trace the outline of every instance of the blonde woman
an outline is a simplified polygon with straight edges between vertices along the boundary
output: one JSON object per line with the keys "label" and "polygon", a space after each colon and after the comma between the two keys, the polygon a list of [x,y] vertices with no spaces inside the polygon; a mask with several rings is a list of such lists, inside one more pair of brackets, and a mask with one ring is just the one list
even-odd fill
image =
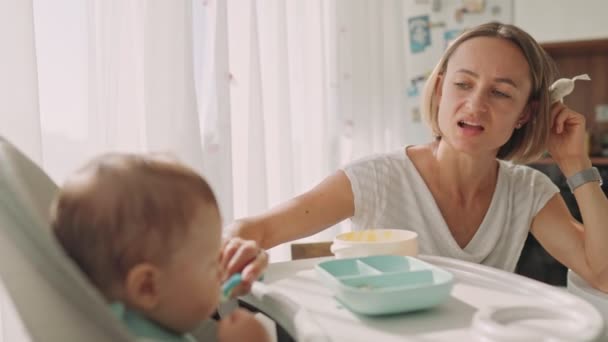
{"label": "blonde woman", "polygon": [[[316,233],[349,217],[355,228],[376,227],[402,228],[416,231],[419,235],[420,253],[445,256],[514,271],[528,232],[532,233],[549,253],[598,289],[608,293],[608,202],[600,187],[600,179],[584,149],[585,121],[583,116],[560,103],[551,106],[548,88],[557,75],[553,62],[531,36],[515,26],[489,22],[465,32],[447,49],[427,82],[423,102],[423,112],[436,138],[428,144],[404,147],[393,153],[375,155],[353,162],[328,177],[313,189],[262,215],[236,221],[230,228],[236,236],[254,240],[266,248]],[[572,187],[585,224],[578,223],[570,214],[557,188],[546,175],[522,164],[536,160],[545,150],[549,151]]]}

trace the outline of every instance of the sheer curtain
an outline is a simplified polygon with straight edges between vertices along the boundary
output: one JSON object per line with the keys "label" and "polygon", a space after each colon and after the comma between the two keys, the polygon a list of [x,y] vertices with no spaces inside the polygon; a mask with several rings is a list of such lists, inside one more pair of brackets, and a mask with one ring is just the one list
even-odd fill
{"label": "sheer curtain", "polygon": [[[0,133],[15,143],[33,159],[40,160],[41,155],[39,106],[37,92],[37,81],[36,64],[32,10],[32,3],[27,1],[0,1],[0,45],[2,49],[0,56],[0,107]],[[29,341],[30,339],[0,278],[0,342],[17,341]]]}
{"label": "sheer curtain", "polygon": [[[2,2],[2,44],[8,47],[0,57],[1,87],[0,131],[35,160],[59,183],[81,163],[100,153],[110,151],[167,151],[203,173],[214,186],[226,224],[239,217],[257,214],[308,189],[348,161],[375,152],[389,151],[427,138],[420,124],[412,123],[404,109],[407,100],[403,38],[403,2],[399,0],[260,0],[256,1],[226,0],[165,1],[161,0],[53,0]],[[326,240],[348,226],[348,222],[312,238]],[[287,259],[289,255],[285,246],[272,252],[272,260]]]}
{"label": "sheer curtain", "polygon": [[[15,144],[42,167],[59,183],[71,172],[85,161],[100,153],[111,151],[162,151],[171,153],[198,170],[203,170],[203,157],[193,72],[192,29],[192,3],[187,1],[124,0],[20,0],[16,1],[0,1],[0,97],[0,134]],[[30,339],[0,282],[0,341],[26,341]]]}
{"label": "sheer curtain", "polygon": [[[206,173],[221,192],[234,194],[232,199],[223,203],[224,216],[227,220],[259,213],[310,188],[348,161],[375,152],[389,151],[428,138],[420,124],[411,124],[405,112],[406,84],[403,44],[403,5],[401,0],[332,0],[302,1],[292,0],[214,1],[195,1],[194,10],[196,76],[200,115],[203,120],[203,141],[214,148],[206,149],[205,156],[215,155],[212,169]],[[289,258],[287,246],[281,246],[270,252],[273,261]],[[321,233],[311,239],[327,240],[347,226],[341,225]]]}
{"label": "sheer curtain", "polygon": [[38,82],[34,38],[34,31],[31,1],[0,1],[0,45],[2,49],[0,56],[0,133],[16,144],[33,159],[40,161],[42,156],[41,145],[41,134],[38,93]]}
{"label": "sheer curtain", "polygon": [[196,169],[202,170],[202,156],[193,75],[191,4],[187,2],[132,0],[128,1],[114,0],[61,0],[57,1],[34,1],[39,98],[40,107],[42,166],[59,182],[76,167],[96,154],[111,151],[164,151],[172,153]]}

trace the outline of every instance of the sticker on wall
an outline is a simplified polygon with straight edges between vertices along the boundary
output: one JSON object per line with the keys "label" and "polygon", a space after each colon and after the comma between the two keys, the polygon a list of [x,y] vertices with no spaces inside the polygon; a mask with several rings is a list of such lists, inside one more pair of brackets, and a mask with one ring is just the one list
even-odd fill
{"label": "sticker on wall", "polygon": [[420,90],[424,85],[425,82],[428,77],[428,75],[421,75],[410,79],[410,84],[407,88],[407,94],[409,98],[413,98],[418,96],[420,94]]}
{"label": "sticker on wall", "polygon": [[413,109],[412,107],[412,116],[411,118],[413,123],[420,123],[421,121],[421,115],[420,111],[418,107],[414,107]]}
{"label": "sticker on wall", "polygon": [[436,22],[432,22],[429,24],[429,28],[432,29],[437,28],[441,28],[446,27],[446,23],[442,21],[438,21]]}
{"label": "sticker on wall", "polygon": [[499,16],[502,12],[502,7],[498,5],[495,5],[491,7],[491,12],[493,16]]}
{"label": "sticker on wall", "polygon": [[423,16],[413,17],[408,19],[408,26],[410,42],[410,49],[412,53],[419,53],[424,51],[431,44],[430,23],[428,14]]}
{"label": "sticker on wall", "polygon": [[441,11],[441,0],[434,0],[432,1],[431,10],[435,13],[437,13]]}
{"label": "sticker on wall", "polygon": [[413,98],[418,96],[419,94],[419,92],[417,84],[415,82],[411,82],[411,83],[407,88],[407,95],[409,98]]}
{"label": "sticker on wall", "polygon": [[458,7],[454,14],[455,20],[458,22],[462,22],[464,14],[478,14],[482,13],[485,9],[485,0],[462,0],[462,6]]}
{"label": "sticker on wall", "polygon": [[448,30],[444,31],[444,36],[443,34],[444,40],[444,49],[448,49],[447,48],[462,32],[462,30],[458,29],[451,29],[453,30]]}
{"label": "sticker on wall", "polygon": [[485,6],[485,0],[463,0],[463,7],[466,11],[468,13],[480,13],[484,10]]}
{"label": "sticker on wall", "polygon": [[426,81],[430,75],[431,71],[430,70],[424,74],[414,77],[409,80],[410,84],[408,85],[406,89],[407,97],[411,99],[419,96],[424,86]]}

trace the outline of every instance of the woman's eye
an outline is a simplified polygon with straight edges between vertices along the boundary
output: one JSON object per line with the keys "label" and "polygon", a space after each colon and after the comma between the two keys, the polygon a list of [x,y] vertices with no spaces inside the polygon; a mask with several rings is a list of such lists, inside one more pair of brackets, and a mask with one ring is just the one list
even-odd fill
{"label": "woman's eye", "polygon": [[471,86],[467,83],[463,82],[455,82],[454,85],[459,88],[462,89],[469,89],[470,87]]}
{"label": "woman's eye", "polygon": [[505,93],[495,89],[493,90],[492,91],[493,95],[498,96],[496,97],[506,98],[510,98],[511,96]]}

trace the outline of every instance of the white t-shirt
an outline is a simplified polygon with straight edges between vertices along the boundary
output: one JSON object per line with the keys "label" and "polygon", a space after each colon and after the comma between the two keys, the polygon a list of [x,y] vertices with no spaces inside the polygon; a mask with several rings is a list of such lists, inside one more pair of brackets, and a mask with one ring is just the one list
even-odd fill
{"label": "white t-shirt", "polygon": [[498,180],[489,208],[476,234],[464,249],[459,246],[453,237],[430,191],[416,168],[403,149],[392,153],[375,155],[361,159],[347,165],[343,169],[351,183],[354,199],[355,213],[351,219],[354,230],[369,228],[386,228],[407,229],[417,232],[420,254],[444,256],[486,265],[509,271],[514,271],[533,219],[536,215],[560,189],[544,174],[532,168],[499,160]]}

